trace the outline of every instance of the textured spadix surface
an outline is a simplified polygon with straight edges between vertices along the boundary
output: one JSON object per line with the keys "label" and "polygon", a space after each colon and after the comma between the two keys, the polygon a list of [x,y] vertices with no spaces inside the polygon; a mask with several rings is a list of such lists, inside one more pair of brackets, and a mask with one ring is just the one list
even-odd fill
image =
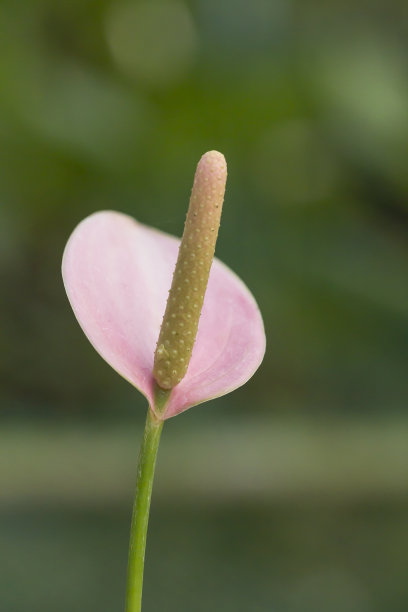
{"label": "textured spadix surface", "polygon": [[[153,371],[154,354],[180,244],[180,240],[139,223],[130,217],[116,212],[107,211],[93,214],[78,225],[69,239],[64,252],[62,269],[65,288],[75,314],[84,332],[94,347],[111,366],[145,395],[153,409],[154,384]],[[245,383],[260,365],[265,351],[265,335],[261,316],[254,298],[240,279],[218,260],[214,259],[206,293],[197,336],[187,374],[173,390],[163,417],[169,418],[194,405],[229,392]]]}
{"label": "textured spadix surface", "polygon": [[182,380],[188,368],[196,336],[210,271],[212,265],[220,221],[227,174],[225,157],[217,151],[210,151],[203,155],[197,167],[182,239],[169,296],[157,346],[153,371],[155,379],[162,388],[171,389]]}

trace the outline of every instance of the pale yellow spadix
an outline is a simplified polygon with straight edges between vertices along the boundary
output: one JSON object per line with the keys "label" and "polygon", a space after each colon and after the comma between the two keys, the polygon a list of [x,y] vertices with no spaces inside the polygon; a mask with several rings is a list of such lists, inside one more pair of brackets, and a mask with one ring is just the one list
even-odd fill
{"label": "pale yellow spadix", "polygon": [[206,289],[215,249],[219,226],[227,176],[227,168],[224,156],[216,151],[210,151],[203,155],[197,166],[183,235],[155,354],[153,374],[158,384],[163,389],[171,389],[180,382],[187,372],[197,332]]}

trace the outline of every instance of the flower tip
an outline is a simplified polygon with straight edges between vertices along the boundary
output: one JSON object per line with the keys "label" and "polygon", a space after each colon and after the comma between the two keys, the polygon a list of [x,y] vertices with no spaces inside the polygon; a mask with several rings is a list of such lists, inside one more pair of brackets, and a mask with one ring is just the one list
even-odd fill
{"label": "flower tip", "polygon": [[203,176],[204,179],[209,178],[214,175],[219,180],[225,182],[227,173],[227,166],[225,158],[223,154],[215,150],[212,150],[205,153],[201,158],[197,166],[197,173]]}

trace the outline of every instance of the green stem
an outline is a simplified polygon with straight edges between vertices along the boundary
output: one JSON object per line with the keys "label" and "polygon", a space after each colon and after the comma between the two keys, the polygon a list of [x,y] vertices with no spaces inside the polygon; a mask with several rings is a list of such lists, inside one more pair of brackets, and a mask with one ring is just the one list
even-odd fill
{"label": "green stem", "polygon": [[146,542],[151,496],[156,459],[163,423],[163,421],[157,419],[149,406],[143,438],[139,456],[136,490],[132,519],[130,537],[126,601],[125,612],[141,612],[144,563]]}

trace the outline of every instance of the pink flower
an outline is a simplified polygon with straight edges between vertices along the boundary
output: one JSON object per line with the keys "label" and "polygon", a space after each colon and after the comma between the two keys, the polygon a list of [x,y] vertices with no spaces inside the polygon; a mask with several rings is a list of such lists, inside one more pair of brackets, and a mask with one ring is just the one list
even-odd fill
{"label": "pink flower", "polygon": [[[103,211],[91,215],[79,224],[69,239],[64,252],[62,267],[63,280],[69,300],[80,325],[95,349],[117,372],[143,393],[154,411],[154,390],[153,365],[155,351],[180,243],[179,239],[139,223],[130,217],[117,212]],[[244,384],[254,373],[262,361],[265,349],[265,337],[262,319],[255,300],[243,282],[227,267],[215,258],[212,267],[192,356],[186,375],[173,389],[162,418],[166,419],[176,415],[192,406],[225,394]]]}

